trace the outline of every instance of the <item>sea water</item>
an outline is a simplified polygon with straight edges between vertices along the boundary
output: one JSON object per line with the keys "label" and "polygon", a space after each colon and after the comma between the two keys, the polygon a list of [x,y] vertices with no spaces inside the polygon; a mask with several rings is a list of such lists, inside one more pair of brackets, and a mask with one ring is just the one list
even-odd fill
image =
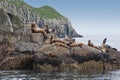
{"label": "sea water", "polygon": [[[120,70],[118,69],[119,70],[109,71],[104,73],[90,74],[83,74],[78,71],[55,71],[43,72],[29,71],[25,70],[27,71],[13,70],[0,71],[0,80],[120,80]],[[108,38],[107,39],[106,45],[107,44],[113,47],[118,49],[119,51],[120,49],[120,37],[119,35],[105,36],[106,35],[102,36],[89,36],[87,35],[82,38],[76,38],[76,41],[79,42],[84,42],[82,43],[87,44],[88,40],[91,40],[94,44],[99,46],[101,45],[104,38]]]}
{"label": "sea water", "polygon": [[62,71],[55,71],[43,72],[27,71],[19,71],[21,70],[17,71],[12,70],[8,71],[0,71],[0,80],[120,80],[120,70],[109,71],[105,73],[89,74],[83,74],[76,71],[77,72],[72,71],[74,72],[70,71],[66,72]]}
{"label": "sea water", "polygon": [[75,38],[77,42],[84,42],[82,43],[87,44],[89,39],[90,40],[91,40],[94,45],[99,46],[100,46],[105,38],[107,38],[107,40],[106,44],[110,45],[110,46],[115,48],[119,50],[120,50],[120,35],[91,35],[93,36],[89,35],[86,35],[82,38]]}

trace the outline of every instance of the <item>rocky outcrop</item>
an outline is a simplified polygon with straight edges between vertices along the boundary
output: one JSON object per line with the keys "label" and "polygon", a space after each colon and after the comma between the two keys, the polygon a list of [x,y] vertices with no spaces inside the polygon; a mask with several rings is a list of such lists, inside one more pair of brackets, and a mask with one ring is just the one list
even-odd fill
{"label": "rocky outcrop", "polygon": [[[34,8],[25,3],[23,0],[11,0],[13,1],[7,0],[1,0],[0,3],[0,8],[1,8],[7,13],[11,13],[9,14],[15,15],[23,22],[21,23],[27,24],[25,23],[33,22],[33,21],[37,23],[39,27],[44,27],[46,24],[50,26],[49,27],[56,29],[55,33],[59,36],[57,37],[64,37],[68,35],[74,37],[82,37],[81,35],[77,34],[77,33],[73,28],[70,21],[66,18],[62,16],[61,17],[57,19],[58,18],[42,18],[42,16],[40,16],[38,11],[40,10],[35,8]],[[10,23],[8,24],[12,26],[12,23]],[[13,22],[18,22],[14,20]]]}
{"label": "rocky outcrop", "polygon": [[95,72],[99,71],[101,72],[107,70],[118,68],[120,68],[119,59],[120,61],[119,56],[120,58],[120,52],[111,48],[107,48],[107,50],[110,52],[104,53],[102,51],[92,47],[86,45],[82,45],[82,47],[73,47],[69,49],[70,48],[65,48],[60,46],[50,45],[51,44],[47,44],[43,46],[37,51],[39,52],[35,53],[33,58],[34,60],[34,70],[46,70],[44,71],[53,70],[72,70],[76,69],[81,71],[82,72],[94,71]]}
{"label": "rocky outcrop", "polygon": [[33,65],[33,59],[32,55],[20,55],[18,56],[13,56],[4,58],[0,63],[0,69],[5,70],[19,70],[32,69]]}
{"label": "rocky outcrop", "polygon": [[[31,52],[35,52],[37,48],[38,48],[43,44],[44,40],[44,38],[42,34],[40,33],[34,33],[34,35],[31,31],[31,29],[30,24],[23,25],[22,21],[16,16],[9,13],[7,13],[2,9],[0,9],[0,36],[1,50],[3,45],[4,46],[7,43],[8,43],[12,46],[19,52],[27,52],[27,51]],[[7,41],[6,43],[5,41],[6,39]],[[8,45],[7,45],[8,47],[10,46]],[[4,44],[3,42],[4,41]]]}

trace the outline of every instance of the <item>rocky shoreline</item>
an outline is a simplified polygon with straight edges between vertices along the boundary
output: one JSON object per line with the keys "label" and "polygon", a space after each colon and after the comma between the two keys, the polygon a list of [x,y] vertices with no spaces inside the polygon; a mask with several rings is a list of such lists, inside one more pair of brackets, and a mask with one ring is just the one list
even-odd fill
{"label": "rocky shoreline", "polygon": [[66,70],[64,71],[73,70],[78,70],[81,72],[93,72],[95,71],[100,72],[109,70],[120,69],[120,53],[117,49],[113,48],[111,46],[104,44],[107,42],[103,40],[104,46],[96,46],[91,42],[89,46],[89,44],[85,44],[81,42],[79,43],[75,42],[75,39],[73,39],[70,37],[66,38],[63,40],[59,39],[54,33],[47,33],[47,39],[44,39],[44,35],[40,32],[41,33],[33,33],[30,28],[30,25],[28,25],[28,32],[20,37],[20,39],[14,43],[11,43],[9,39],[10,38],[4,37],[0,42],[0,70],[29,70],[45,71],[58,70]]}

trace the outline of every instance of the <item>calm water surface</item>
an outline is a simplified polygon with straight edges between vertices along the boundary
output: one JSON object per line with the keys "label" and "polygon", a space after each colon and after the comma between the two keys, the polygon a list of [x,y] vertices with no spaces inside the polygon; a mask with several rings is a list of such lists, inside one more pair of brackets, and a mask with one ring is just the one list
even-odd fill
{"label": "calm water surface", "polygon": [[[104,73],[94,74],[83,74],[82,72],[82,74],[78,71],[68,71],[70,72],[59,71],[53,72],[55,71],[47,72],[43,72],[27,71],[0,71],[0,80],[120,80],[120,70],[113,70],[115,71],[110,71],[103,74]],[[105,38],[109,39],[107,40],[107,44],[108,44],[118,49],[119,51],[120,49],[120,36],[119,35],[115,36],[84,36],[84,38],[76,38],[76,41],[84,42],[86,45],[89,39],[96,45],[101,45],[102,42],[104,38]]]}
{"label": "calm water surface", "polygon": [[71,72],[73,71],[69,72],[61,72],[63,71],[59,72],[61,71],[55,72],[54,71],[48,72],[43,72],[27,71],[0,71],[0,80],[120,80],[120,70],[115,70],[117,71],[110,71],[103,74],[102,73],[96,74],[81,74],[78,72]]}

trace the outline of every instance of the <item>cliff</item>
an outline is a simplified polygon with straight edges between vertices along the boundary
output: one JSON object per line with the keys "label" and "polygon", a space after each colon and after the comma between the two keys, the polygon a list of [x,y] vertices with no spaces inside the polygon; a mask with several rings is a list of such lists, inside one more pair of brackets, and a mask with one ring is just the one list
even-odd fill
{"label": "cliff", "polygon": [[43,28],[46,24],[49,25],[50,28],[54,28],[56,30],[55,33],[60,37],[64,37],[68,35],[74,37],[82,37],[81,35],[77,34],[77,33],[73,28],[70,21],[65,17],[56,11],[56,10],[49,6],[44,6],[40,8],[35,8],[29,5],[22,0],[0,0],[0,8],[4,10],[7,13],[17,16],[22,22],[22,23],[26,24],[34,21],[38,24],[39,27]]}

